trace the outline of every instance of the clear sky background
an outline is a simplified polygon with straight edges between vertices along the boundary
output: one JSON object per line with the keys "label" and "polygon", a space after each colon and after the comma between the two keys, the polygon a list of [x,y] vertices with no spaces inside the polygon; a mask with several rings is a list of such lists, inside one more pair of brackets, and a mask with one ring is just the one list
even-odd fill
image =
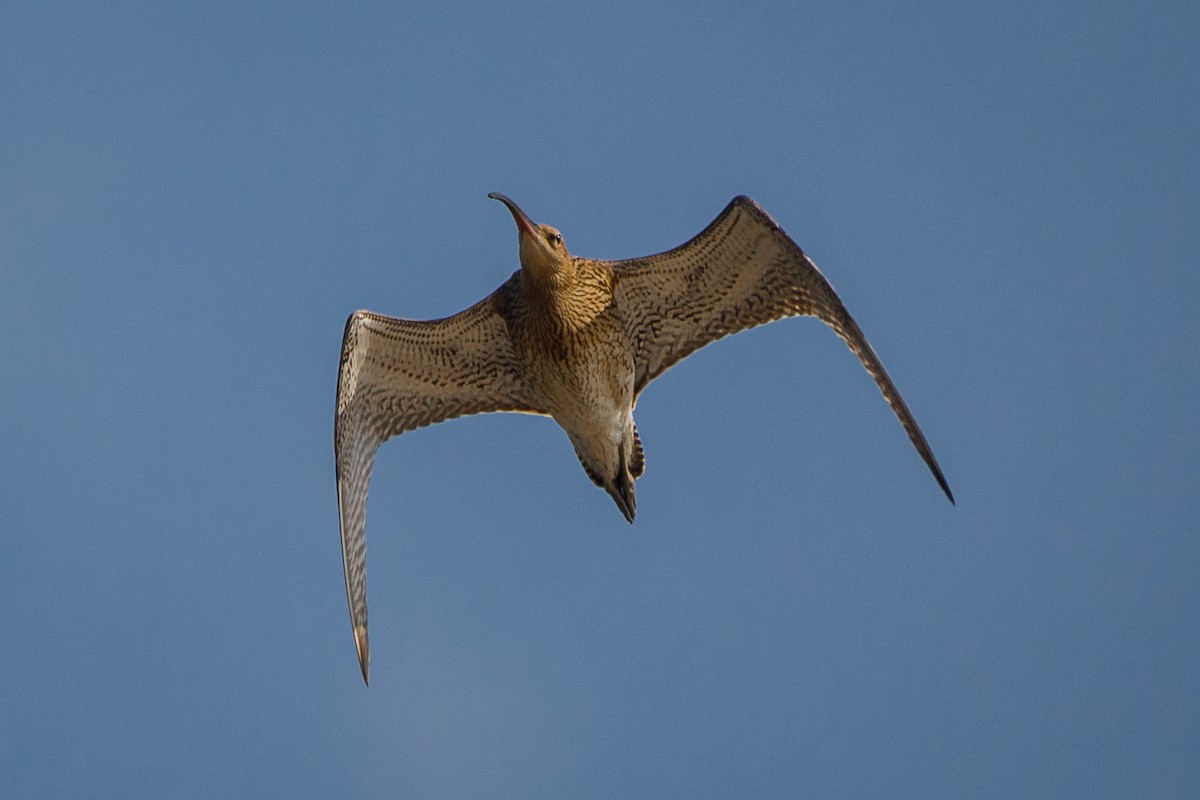
{"label": "clear sky background", "polygon": [[[501,9],[492,4],[6,3],[0,10],[0,774],[4,797],[921,797],[1192,797],[1200,783],[1200,324],[1200,6],[1196,3],[1038,3],[545,4]],[[697,233],[738,192],[753,195],[822,267],[881,355],[932,444],[960,505],[947,504],[863,369],[831,332],[813,320],[789,320],[717,343],[676,367],[644,394],[637,416],[649,459],[632,528],[580,469],[564,434],[549,420],[505,414],[453,421],[389,441],[376,461],[368,521],[373,686],[361,684],[342,586],[332,454],[333,395],[344,319],[356,307],[420,319],[454,313],[492,291],[517,267],[514,223],[488,191],[507,192],[582,255],[618,258],[663,251]]]}

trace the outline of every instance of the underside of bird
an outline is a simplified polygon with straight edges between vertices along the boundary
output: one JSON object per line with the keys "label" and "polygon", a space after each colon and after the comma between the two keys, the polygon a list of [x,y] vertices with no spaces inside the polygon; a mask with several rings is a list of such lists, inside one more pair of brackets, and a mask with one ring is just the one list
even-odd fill
{"label": "underside of bird", "polygon": [[334,437],[340,528],[348,603],[363,679],[368,681],[370,656],[367,630],[365,513],[368,486],[376,451],[386,440],[414,429],[463,415],[507,411],[554,416],[567,431],[583,467],[593,482],[607,491],[629,523],[636,513],[635,482],[644,472],[645,456],[631,415],[637,398],[650,382],[699,348],[728,335],[789,316],[816,316],[841,338],[866,369],[949,501],[955,500],[928,443],[872,347],[831,286],[804,251],[750,197],[735,197],[710,225],[684,245],[656,255],[618,261],[600,261],[570,256],[557,229],[534,223],[510,198],[494,194],[511,212],[518,229],[521,268],[488,297],[458,314],[439,320],[405,320],[364,311],[353,312],[345,327],[338,381]]}
{"label": "underside of bird", "polygon": [[617,471],[609,477],[602,477],[598,470],[590,463],[579,444],[575,444],[575,452],[585,472],[595,485],[606,490],[629,523],[633,523],[636,513],[636,504],[635,481],[643,475],[645,463],[643,447],[636,428],[634,426],[632,452],[630,459],[624,458],[624,448],[619,449],[620,455]]}

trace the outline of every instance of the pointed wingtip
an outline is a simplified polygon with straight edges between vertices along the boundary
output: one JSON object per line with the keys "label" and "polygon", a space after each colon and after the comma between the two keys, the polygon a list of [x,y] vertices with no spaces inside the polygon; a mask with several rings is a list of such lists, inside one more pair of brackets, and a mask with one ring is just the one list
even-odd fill
{"label": "pointed wingtip", "polygon": [[365,626],[356,626],[354,632],[357,651],[361,670],[365,685],[369,687],[369,663],[370,659],[368,635]]}
{"label": "pointed wingtip", "polygon": [[934,475],[939,485],[952,505],[956,507],[956,500],[947,482],[939,469],[934,471]]}

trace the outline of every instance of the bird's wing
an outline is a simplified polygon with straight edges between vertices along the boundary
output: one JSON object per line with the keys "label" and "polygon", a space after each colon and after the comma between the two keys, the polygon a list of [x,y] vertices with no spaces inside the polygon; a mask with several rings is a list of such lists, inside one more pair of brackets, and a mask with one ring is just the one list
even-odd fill
{"label": "bird's wing", "polygon": [[829,326],[852,350],[875,381],[915,447],[952,503],[953,495],[922,432],[869,342],[815,264],[757,203],[745,196],[736,197],[704,231],[682,246],[654,256],[610,263],[617,276],[616,295],[635,354],[635,394],[681,359],[721,337],[785,317],[800,315],[815,316]]}
{"label": "bird's wing", "polygon": [[347,595],[357,650],[364,679],[368,680],[369,654],[365,584],[365,508],[369,481],[376,450],[386,440],[401,433],[458,416],[495,411],[542,412],[532,403],[497,304],[498,293],[454,316],[434,321],[407,321],[358,310],[349,317],[344,334],[337,391],[334,444],[341,538]]}

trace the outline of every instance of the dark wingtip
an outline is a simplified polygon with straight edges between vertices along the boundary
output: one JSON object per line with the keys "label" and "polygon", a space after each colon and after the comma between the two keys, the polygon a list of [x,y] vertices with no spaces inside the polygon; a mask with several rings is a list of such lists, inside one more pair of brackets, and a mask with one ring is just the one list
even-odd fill
{"label": "dark wingtip", "polygon": [[365,685],[369,687],[369,671],[370,653],[366,627],[364,626],[355,626],[354,630],[356,646],[359,658],[362,675]]}
{"label": "dark wingtip", "polygon": [[957,505],[953,494],[947,482],[939,469],[935,468],[934,471],[934,475],[939,485],[953,506]]}

